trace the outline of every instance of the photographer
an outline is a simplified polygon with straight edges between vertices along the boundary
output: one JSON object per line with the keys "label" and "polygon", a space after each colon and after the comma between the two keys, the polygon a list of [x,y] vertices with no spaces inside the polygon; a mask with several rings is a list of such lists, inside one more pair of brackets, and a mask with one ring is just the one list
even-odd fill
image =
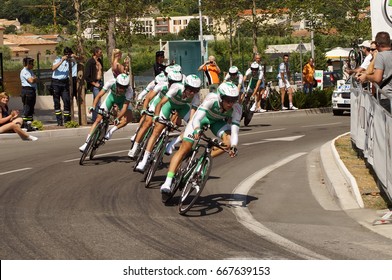
{"label": "photographer", "polygon": [[207,78],[207,82],[209,87],[209,91],[212,92],[216,92],[218,85],[219,87],[220,82],[219,78],[219,74],[221,71],[218,65],[217,64],[214,56],[209,56],[208,61],[207,61],[198,68],[198,71],[204,71],[205,74]]}
{"label": "photographer", "polygon": [[[54,107],[57,123],[58,126],[62,126],[64,120],[64,123],[71,121],[71,100],[69,90],[69,71],[70,63],[73,68],[75,64],[76,66],[75,56],[72,51],[69,47],[64,47],[63,57],[57,57],[54,61],[52,67],[53,72],[51,84],[53,96]],[[63,112],[61,109],[60,96],[63,102]]]}

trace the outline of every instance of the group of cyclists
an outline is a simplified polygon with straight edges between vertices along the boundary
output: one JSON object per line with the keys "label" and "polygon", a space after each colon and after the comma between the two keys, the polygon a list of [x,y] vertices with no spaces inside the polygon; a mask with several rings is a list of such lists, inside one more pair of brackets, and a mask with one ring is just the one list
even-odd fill
{"label": "group of cyclists", "polygon": [[[201,79],[196,74],[184,75],[180,65],[175,64],[167,66],[164,71],[157,75],[137,97],[137,101],[142,103],[141,118],[135,134],[131,139],[133,143],[128,155],[133,161],[138,157],[134,170],[141,173],[146,172],[146,165],[156,142],[169,121],[180,126],[183,120],[187,125],[180,135],[167,144],[165,154],[169,155],[173,153],[175,145],[182,143],[171,159],[165,181],[160,187],[161,194],[170,194],[172,181],[182,161],[191,150],[195,140],[199,139],[202,130],[208,127],[216,137],[220,139],[225,150],[215,149],[211,152],[212,157],[218,156],[226,151],[230,157],[236,157],[239,138],[239,129],[242,116],[242,110],[243,92],[249,92],[255,101],[251,110],[255,112],[265,112],[259,105],[265,91],[264,70],[260,62],[260,57],[257,53],[254,60],[243,76],[236,66],[231,66],[223,81],[218,87],[216,91],[208,93],[201,102],[200,91],[202,84]],[[100,109],[109,112],[114,105],[118,106],[119,112],[114,122],[114,126],[108,130],[105,136],[105,140],[109,140],[114,132],[125,125],[131,120],[132,108],[131,102],[134,97],[134,93],[130,83],[130,77],[126,74],[119,74],[114,79],[107,81],[89,109],[90,113],[94,111],[101,98],[107,93],[106,98]],[[102,116],[98,116],[91,128],[85,143],[78,149],[83,153],[91,134],[98,123],[102,120]],[[141,143],[150,129],[146,145],[141,150]]]}

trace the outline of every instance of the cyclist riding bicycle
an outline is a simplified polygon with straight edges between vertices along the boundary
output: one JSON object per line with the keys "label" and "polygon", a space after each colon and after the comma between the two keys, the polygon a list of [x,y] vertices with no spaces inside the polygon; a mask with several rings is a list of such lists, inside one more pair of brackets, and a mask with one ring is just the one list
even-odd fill
{"label": "cyclist riding bicycle", "polygon": [[[196,111],[192,119],[187,125],[185,129],[183,141],[178,151],[172,157],[166,179],[164,183],[160,188],[162,193],[170,193],[170,187],[174,176],[181,162],[187,154],[191,151],[194,141],[199,138],[199,134],[202,128],[209,125],[214,135],[222,139],[223,143],[230,148],[229,156],[234,158],[237,154],[238,136],[242,111],[241,106],[238,102],[239,91],[235,84],[228,82],[223,82],[218,88],[217,93],[209,93],[205,98],[203,102]],[[218,149],[212,151],[211,155],[215,157],[223,153],[223,150]]]}
{"label": "cyclist riding bicycle", "polygon": [[[143,103],[143,109],[141,113],[143,116],[140,121],[139,124],[140,127],[137,130],[137,134],[133,136],[134,142],[132,149],[129,151],[128,156],[133,159],[135,156],[141,142],[145,134],[152,124],[153,122],[154,113],[156,106],[167,92],[172,84],[178,82],[182,82],[182,75],[178,75],[179,71],[173,74],[169,74],[173,71],[170,69],[168,76],[168,77],[165,81],[158,79],[155,86],[149,93],[146,97]],[[165,70],[172,66],[167,66]]]}
{"label": "cyclist riding bicycle", "polygon": [[228,74],[225,76],[224,81],[227,82],[231,82],[237,85],[238,90],[241,94],[244,90],[243,83],[244,76],[243,75],[236,66],[231,66],[229,69]]}
{"label": "cyclist riding bicycle", "polygon": [[[264,78],[264,74],[260,66],[257,62],[253,62],[251,65],[247,70],[244,77],[244,85],[248,80],[248,85],[246,89],[247,92],[252,92],[252,96],[255,100],[255,102],[250,110],[251,111],[265,112],[265,110],[261,109],[260,108],[260,107],[257,108],[260,104],[263,89],[265,88]],[[241,103],[243,99],[243,94],[241,97]]]}
{"label": "cyclist riding bicycle", "polygon": [[201,85],[201,81],[199,77],[192,74],[187,76],[185,80],[185,84],[181,84],[182,74],[176,71],[172,71],[169,76],[178,81],[172,84],[166,94],[156,106],[154,120],[158,120],[155,124],[153,132],[148,142],[143,158],[136,167],[136,171],[144,173],[145,167],[155,143],[165,126],[165,122],[169,120],[173,110],[177,112],[179,119],[189,120],[192,115],[191,111],[196,109],[200,104],[200,98],[199,93]]}
{"label": "cyclist riding bicycle", "polygon": [[[89,108],[89,112],[91,113],[99,102],[102,96],[108,93],[104,102],[101,104],[100,109],[110,112],[110,111],[114,104],[116,104],[120,110],[115,121],[115,125],[111,128],[105,136],[106,140],[110,139],[111,135],[118,129],[126,125],[130,120],[124,121],[118,121],[127,114],[127,110],[132,110],[132,107],[130,103],[133,97],[133,92],[132,87],[129,86],[130,80],[129,76],[125,74],[119,74],[116,79],[109,80],[103,87],[96,97],[93,102],[93,106]],[[78,148],[82,153],[86,147],[88,141],[91,133],[102,119],[102,115],[98,114],[96,119],[94,123],[93,123],[87,136],[86,142]]]}

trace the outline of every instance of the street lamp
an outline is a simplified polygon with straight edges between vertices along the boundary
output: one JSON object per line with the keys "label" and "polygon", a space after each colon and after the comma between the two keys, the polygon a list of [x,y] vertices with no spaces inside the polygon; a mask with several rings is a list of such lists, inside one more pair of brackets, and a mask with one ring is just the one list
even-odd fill
{"label": "street lamp", "polygon": [[303,43],[302,42],[301,40],[300,43],[298,45],[296,50],[300,52],[300,65],[301,81],[301,87],[303,87],[303,78],[302,71],[303,67],[302,56],[302,51],[306,51],[306,49]]}

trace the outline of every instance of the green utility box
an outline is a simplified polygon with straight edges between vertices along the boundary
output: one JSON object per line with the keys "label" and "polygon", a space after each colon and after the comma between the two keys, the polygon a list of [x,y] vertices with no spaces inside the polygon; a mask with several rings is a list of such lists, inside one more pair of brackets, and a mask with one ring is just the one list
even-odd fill
{"label": "green utility box", "polygon": [[[198,71],[198,67],[205,61],[201,59],[201,48],[200,41],[182,40],[184,41],[168,41],[168,51],[169,55],[168,60],[170,62],[174,60],[176,64],[179,64],[182,68],[182,73],[186,75],[193,74],[197,74],[203,81],[203,72]],[[206,44],[208,43],[204,42],[205,48],[207,50]]]}

